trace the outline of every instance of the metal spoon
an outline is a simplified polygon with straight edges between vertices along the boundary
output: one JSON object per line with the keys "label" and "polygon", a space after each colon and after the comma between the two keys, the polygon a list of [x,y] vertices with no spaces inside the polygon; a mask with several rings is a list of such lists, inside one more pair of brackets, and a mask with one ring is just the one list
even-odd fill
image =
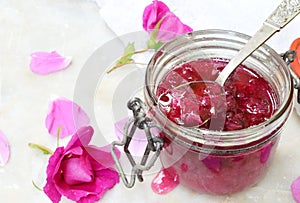
{"label": "metal spoon", "polygon": [[280,4],[264,22],[263,25],[245,45],[238,53],[226,66],[219,75],[215,81],[222,86],[223,86],[225,82],[229,76],[235,69],[239,65],[252,53],[258,48],[266,41],[275,33],[280,30],[286,25],[295,17],[300,13],[300,0],[283,0]]}

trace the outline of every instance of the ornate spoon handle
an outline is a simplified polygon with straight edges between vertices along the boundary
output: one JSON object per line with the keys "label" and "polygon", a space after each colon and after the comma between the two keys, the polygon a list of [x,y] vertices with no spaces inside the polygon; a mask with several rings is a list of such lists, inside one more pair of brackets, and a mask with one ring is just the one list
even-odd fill
{"label": "ornate spoon handle", "polygon": [[273,12],[265,22],[276,27],[278,27],[278,30],[282,28],[286,25],[295,17],[299,14],[300,10],[300,1],[298,0],[285,0],[281,2],[281,3]]}
{"label": "ornate spoon handle", "polygon": [[216,80],[222,87],[229,76],[234,70],[238,66],[252,53],[266,41],[276,32],[279,31],[300,13],[300,0],[283,0],[280,4],[265,21],[262,26],[252,37],[238,53],[227,65],[221,72]]}

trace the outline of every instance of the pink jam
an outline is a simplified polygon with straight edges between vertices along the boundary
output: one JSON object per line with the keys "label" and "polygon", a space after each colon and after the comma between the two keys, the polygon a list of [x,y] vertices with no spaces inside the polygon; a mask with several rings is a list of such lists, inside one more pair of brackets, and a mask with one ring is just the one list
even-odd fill
{"label": "pink jam", "polygon": [[[210,82],[202,82],[205,81],[214,81],[218,75],[219,71],[223,69],[226,63],[219,60],[199,60],[183,64],[166,74],[159,86],[157,91],[162,109],[169,119],[176,123],[187,127],[196,126],[204,128],[215,128],[226,131],[243,129],[253,125],[256,125],[266,120],[274,113],[276,106],[276,97],[275,93],[266,81],[255,72],[244,66],[239,66],[237,70],[231,76],[226,82],[223,90],[218,84]],[[210,126],[212,121],[219,122],[226,122],[223,124]]]}
{"label": "pink jam", "polygon": [[[212,82],[206,81],[214,81],[227,62],[217,59],[206,60],[202,59],[185,63],[168,72],[161,81],[158,87],[157,92],[161,109],[169,119],[179,125],[187,127],[195,127],[213,130],[231,131],[243,129],[266,121],[277,109],[278,103],[276,94],[267,81],[254,71],[244,66],[239,66],[226,82],[223,89],[218,85]],[[190,150],[186,152],[179,158],[177,152],[184,151],[183,147],[173,143],[165,136],[164,137],[166,144],[165,149],[161,155],[162,164],[175,170],[179,178],[180,183],[200,192],[215,194],[226,194],[236,192],[255,184],[261,179],[266,172],[275,148],[278,139],[275,139],[257,149],[248,152],[228,155],[204,154]],[[165,187],[166,183],[162,181]]]}
{"label": "pink jam", "polygon": [[169,168],[163,169],[156,175],[151,184],[152,190],[158,194],[165,194],[173,190],[179,183],[178,175],[175,170],[175,169],[171,167]]}

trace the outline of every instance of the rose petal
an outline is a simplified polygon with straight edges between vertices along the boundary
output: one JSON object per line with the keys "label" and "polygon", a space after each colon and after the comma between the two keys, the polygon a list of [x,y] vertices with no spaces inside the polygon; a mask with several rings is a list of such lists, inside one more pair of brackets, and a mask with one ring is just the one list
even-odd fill
{"label": "rose petal", "polygon": [[118,173],[114,170],[110,169],[106,169],[96,172],[96,177],[97,177],[101,180],[103,192],[107,191],[107,190],[112,188],[112,187],[118,183],[119,183],[120,178]]}
{"label": "rose petal", "polygon": [[32,71],[32,72],[36,73],[40,75],[44,75],[61,70],[65,69],[66,68],[70,65],[71,61],[71,57],[63,57],[56,52],[57,51],[53,51],[49,53],[47,52],[35,52],[31,54],[31,58],[30,67]]}
{"label": "rose petal", "polygon": [[83,154],[83,149],[79,146],[74,148],[73,148],[69,150],[67,150],[69,151],[64,154],[67,155],[69,154],[72,155],[79,155],[79,156]]}
{"label": "rose petal", "polygon": [[[80,185],[82,184],[71,186],[67,184],[63,181],[59,181],[57,185],[57,189],[60,193],[61,194],[69,199],[78,202],[82,197],[93,196],[98,194],[96,193],[101,191],[101,187],[97,188],[96,186],[101,186],[101,184],[95,184],[96,181],[91,182],[93,183],[86,184]],[[88,188],[87,189],[87,184],[90,187]],[[87,190],[88,189],[90,190]]]}
{"label": "rose petal", "polygon": [[159,28],[159,31],[157,35],[157,39],[161,41],[168,41],[176,37],[177,36],[193,31],[194,30],[190,27],[182,23],[180,19],[175,15],[173,13],[169,12],[164,19],[161,24]]}
{"label": "rose petal", "polygon": [[79,129],[84,126],[86,126],[89,122],[89,118],[85,112],[75,103],[71,101],[64,98],[58,98],[50,103],[49,107],[49,111],[46,118],[46,126],[48,130],[49,133],[54,136],[57,136],[58,129],[61,127],[60,136],[62,138],[75,133],[77,129]]}
{"label": "rose petal", "polygon": [[88,195],[87,197],[83,197],[76,202],[78,203],[93,203],[98,201],[102,196],[100,195],[95,194],[97,195]]}
{"label": "rose petal", "polygon": [[56,185],[54,181],[54,176],[57,172],[59,168],[61,159],[62,159],[62,155],[64,150],[63,147],[60,147],[56,149],[54,153],[49,159],[49,161],[46,172],[47,174],[47,182],[43,189],[43,190],[47,196],[51,199],[53,203],[57,203],[60,202],[61,196],[62,196],[60,192],[56,189]]}
{"label": "rose petal", "polygon": [[[101,147],[91,146],[85,147],[86,150],[93,159],[92,161],[93,161],[97,162],[93,164],[93,168],[96,170],[103,170],[101,169],[111,168],[115,163],[112,156],[110,150],[110,146],[112,145],[106,145],[108,146]],[[120,151],[116,148],[115,147],[115,152],[118,158],[120,157]]]}
{"label": "rose petal", "polygon": [[160,1],[154,0],[152,4],[148,5],[144,10],[143,15],[143,28],[147,31],[152,31],[161,18],[165,16],[165,14],[169,12],[170,11],[167,5]]}
{"label": "rose petal", "polygon": [[10,149],[7,138],[6,138],[4,134],[0,129],[0,166],[4,166],[8,161],[10,156]]}
{"label": "rose petal", "polygon": [[296,201],[296,202],[300,203],[300,177],[299,177],[294,181],[293,182],[291,186],[291,188],[292,194],[293,196]]}
{"label": "rose petal", "polygon": [[90,183],[74,185],[71,186],[66,184],[62,182],[58,186],[58,190],[61,194],[74,201],[87,203],[97,201],[103,196],[106,191],[112,188],[115,184],[119,183],[119,175],[116,171],[109,169],[105,169],[94,173],[96,174],[95,175],[94,181],[90,182]]}
{"label": "rose petal", "polygon": [[79,147],[84,146],[88,146],[89,143],[93,135],[94,131],[92,127],[90,126],[86,126],[81,128],[72,136],[72,137],[68,144],[67,145],[65,149],[65,153],[66,152],[79,146]]}
{"label": "rose petal", "polygon": [[182,23],[180,19],[173,13],[170,10],[164,3],[160,1],[154,0],[152,4],[148,5],[145,9],[143,15],[143,27],[146,31],[151,33],[156,27],[159,22],[161,23],[158,29],[159,29],[157,36],[157,40],[165,42],[170,40],[176,37],[176,36],[184,34],[192,31],[194,30],[190,27]]}
{"label": "rose petal", "polygon": [[64,173],[64,179],[67,184],[71,185],[82,184],[87,182],[91,182],[93,177],[93,173],[89,170],[86,170],[90,168],[90,166],[86,166],[91,164],[87,161],[81,161],[82,159],[78,157],[77,158],[73,158],[67,159],[62,161],[61,166],[61,168]]}

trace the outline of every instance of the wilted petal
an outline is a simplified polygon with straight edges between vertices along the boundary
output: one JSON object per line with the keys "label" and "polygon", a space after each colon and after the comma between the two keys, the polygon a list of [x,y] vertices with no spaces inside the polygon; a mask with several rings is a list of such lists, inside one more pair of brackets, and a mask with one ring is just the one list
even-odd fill
{"label": "wilted petal", "polygon": [[300,177],[299,177],[292,183],[291,188],[291,190],[294,198],[296,201],[296,202],[300,203]]}
{"label": "wilted petal", "polygon": [[1,130],[0,132],[0,166],[4,166],[8,161],[10,156],[10,149],[7,138],[5,136],[3,132]]}
{"label": "wilted petal", "polygon": [[70,65],[71,61],[71,57],[64,57],[60,55],[55,51],[53,51],[49,53],[47,52],[35,52],[31,54],[31,58],[30,67],[33,72],[41,75],[45,75],[50,73],[65,69],[66,68]]}
{"label": "wilted petal", "polygon": [[49,107],[49,111],[47,116],[46,119],[46,126],[48,130],[49,133],[54,136],[57,136],[58,129],[61,128],[60,135],[61,139],[62,138],[75,133],[76,131],[82,127],[87,125],[89,122],[89,118],[85,112],[75,103],[71,101],[64,98],[58,98],[50,103]]}

